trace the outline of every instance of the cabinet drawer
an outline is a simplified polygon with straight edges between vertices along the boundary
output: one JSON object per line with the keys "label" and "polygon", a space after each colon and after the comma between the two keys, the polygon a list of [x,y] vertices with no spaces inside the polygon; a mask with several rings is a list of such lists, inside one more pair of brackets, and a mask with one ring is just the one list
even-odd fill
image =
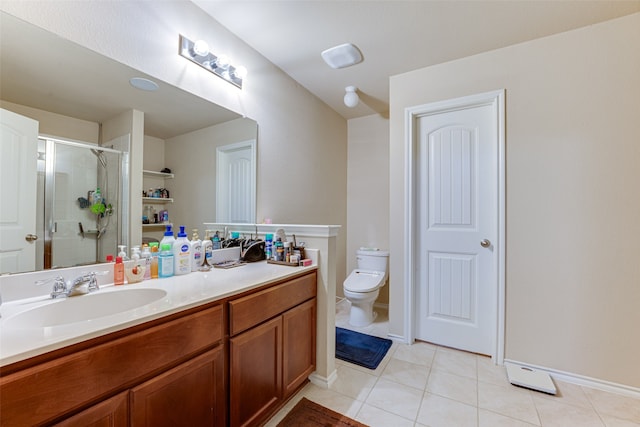
{"label": "cabinet drawer", "polygon": [[49,421],[66,413],[74,411],[111,393],[121,390],[149,377],[184,359],[213,346],[222,340],[224,335],[223,308],[220,305],[161,324],[63,357],[28,368],[0,378],[0,404],[2,408],[1,426],[24,425],[34,425]]}
{"label": "cabinet drawer", "polygon": [[284,283],[229,302],[230,326],[230,335],[235,335],[277,315],[311,298],[316,296],[316,271],[310,274],[290,280]]}

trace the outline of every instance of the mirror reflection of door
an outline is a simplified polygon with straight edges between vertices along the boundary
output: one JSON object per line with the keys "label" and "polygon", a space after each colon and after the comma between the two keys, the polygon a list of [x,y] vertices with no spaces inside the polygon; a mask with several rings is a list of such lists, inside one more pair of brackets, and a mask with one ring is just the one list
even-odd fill
{"label": "mirror reflection of door", "polygon": [[216,221],[220,223],[255,223],[256,177],[256,140],[251,140],[218,147],[216,151],[217,166],[216,170],[217,176],[216,181],[217,185],[216,194]]}
{"label": "mirror reflection of door", "polygon": [[3,196],[0,202],[0,273],[8,273],[30,271],[35,269],[36,241],[36,174],[38,126],[38,122],[29,118],[1,109],[0,118],[0,192]]}

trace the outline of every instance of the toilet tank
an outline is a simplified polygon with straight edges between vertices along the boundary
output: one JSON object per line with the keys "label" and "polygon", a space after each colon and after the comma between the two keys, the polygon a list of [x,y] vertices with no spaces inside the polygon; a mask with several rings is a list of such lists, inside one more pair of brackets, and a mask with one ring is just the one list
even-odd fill
{"label": "toilet tank", "polygon": [[357,250],[357,265],[358,269],[372,271],[387,272],[389,252],[388,251],[372,250]]}

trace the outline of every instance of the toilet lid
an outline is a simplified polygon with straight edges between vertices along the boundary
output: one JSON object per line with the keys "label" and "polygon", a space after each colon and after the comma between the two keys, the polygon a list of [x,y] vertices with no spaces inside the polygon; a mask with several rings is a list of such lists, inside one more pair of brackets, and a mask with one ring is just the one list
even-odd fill
{"label": "toilet lid", "polygon": [[372,271],[354,270],[345,281],[343,285],[344,289],[351,292],[369,292],[378,289],[382,283],[384,277],[383,273]]}

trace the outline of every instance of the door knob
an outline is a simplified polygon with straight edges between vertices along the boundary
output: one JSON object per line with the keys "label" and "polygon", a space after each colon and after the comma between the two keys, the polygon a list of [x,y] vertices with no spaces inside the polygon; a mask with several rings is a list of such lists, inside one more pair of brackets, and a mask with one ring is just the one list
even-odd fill
{"label": "door knob", "polygon": [[37,240],[38,238],[38,236],[33,234],[28,234],[25,236],[25,240],[29,242],[32,242]]}
{"label": "door knob", "polygon": [[488,248],[491,244],[491,242],[487,239],[483,239],[480,243],[480,245],[484,248]]}

